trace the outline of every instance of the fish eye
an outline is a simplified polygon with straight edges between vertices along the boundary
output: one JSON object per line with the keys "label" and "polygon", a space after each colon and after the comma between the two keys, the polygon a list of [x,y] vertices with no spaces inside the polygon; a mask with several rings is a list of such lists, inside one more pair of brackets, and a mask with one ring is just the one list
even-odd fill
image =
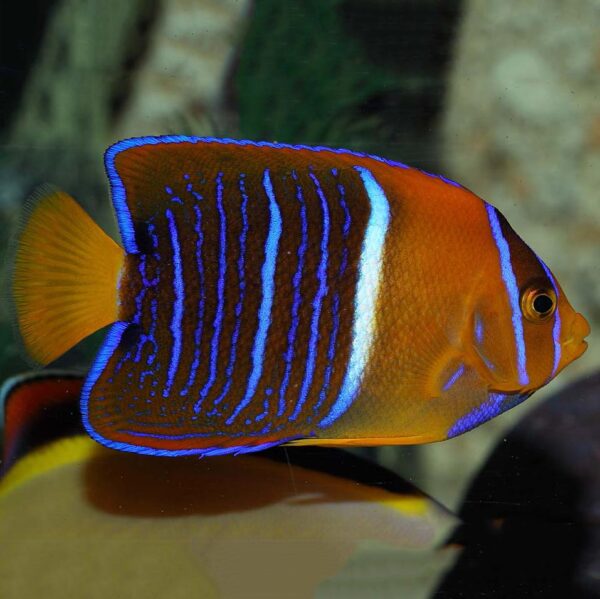
{"label": "fish eye", "polygon": [[521,302],[522,312],[527,319],[537,323],[545,321],[553,315],[556,308],[556,295],[554,290],[535,287],[527,289],[522,295]]}

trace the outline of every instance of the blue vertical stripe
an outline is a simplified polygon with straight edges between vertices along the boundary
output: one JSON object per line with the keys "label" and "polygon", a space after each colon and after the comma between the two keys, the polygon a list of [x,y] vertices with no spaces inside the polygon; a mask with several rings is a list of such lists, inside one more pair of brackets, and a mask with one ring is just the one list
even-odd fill
{"label": "blue vertical stripe", "polygon": [[168,397],[170,393],[179,364],[182,341],[182,336],[181,325],[183,316],[185,292],[184,285],[181,258],[181,253],[177,227],[174,216],[168,208],[165,212],[168,222],[173,255],[173,272],[174,278],[173,283],[175,299],[174,300],[172,317],[170,327],[173,338],[170,361],[167,374],[167,379],[165,387],[163,390],[163,397]]}
{"label": "blue vertical stripe", "polygon": [[[239,240],[240,246],[237,266],[239,285],[239,297],[235,309],[235,323],[231,338],[231,347],[230,354],[226,371],[226,381],[220,394],[213,404],[216,406],[220,404],[229,391],[233,381],[232,376],[236,361],[237,355],[237,347],[241,325],[242,316],[246,285],[245,274],[245,264],[247,236],[249,227],[247,210],[248,198],[245,187],[245,175],[241,174],[239,182],[239,187],[242,199],[241,205],[242,225],[242,229]],[[209,417],[216,413],[211,411]]]}
{"label": "blue vertical stripe", "polygon": [[252,367],[249,378],[246,391],[244,396],[230,417],[226,421],[227,426],[232,424],[241,411],[251,402],[262,374],[265,348],[266,341],[271,322],[271,314],[274,296],[276,266],[279,242],[282,230],[281,213],[274,194],[269,170],[265,169],[263,180],[263,186],[269,201],[270,220],[268,233],[265,245],[265,257],[261,271],[262,287],[262,299],[258,317],[258,325],[252,351]]}
{"label": "blue vertical stripe", "polygon": [[297,252],[298,261],[296,270],[294,274],[292,282],[294,295],[293,294],[292,315],[291,324],[287,336],[287,347],[284,355],[285,367],[284,373],[279,391],[279,398],[277,415],[282,416],[285,410],[285,400],[291,374],[295,351],[294,352],[297,332],[299,324],[299,311],[302,299],[301,288],[306,253],[308,246],[308,225],[306,211],[306,207],[301,186],[298,182],[296,172],[292,170],[292,176],[296,182],[296,198],[300,205],[301,235],[301,240]]}
{"label": "blue vertical stripe", "polygon": [[[337,184],[337,188],[340,195],[340,204],[344,212],[343,237],[343,247],[341,263],[337,275],[337,281],[338,289],[335,293],[333,299],[333,325],[329,343],[327,356],[328,360],[325,372],[323,384],[319,394],[319,399],[312,410],[317,414],[326,398],[329,390],[330,382],[333,371],[337,340],[339,332],[340,320],[340,298],[339,287],[342,283],[343,278],[345,274],[348,262],[348,249],[347,240],[351,224],[351,216],[345,198],[345,189],[341,184]],[[335,174],[335,168],[331,173]]]}
{"label": "blue vertical stripe", "polygon": [[194,333],[194,352],[189,375],[185,387],[181,390],[180,395],[183,396],[188,395],[190,387],[194,384],[198,367],[200,363],[201,353],[201,347],[204,323],[206,290],[203,257],[203,247],[204,239],[202,225],[202,211],[196,203],[193,208],[195,214],[194,229],[196,236],[196,245],[195,249],[196,267],[198,275],[199,295],[198,309],[196,323],[196,327]]}
{"label": "blue vertical stripe", "polygon": [[370,213],[361,250],[355,301],[355,308],[350,356],[348,365],[340,391],[327,416],[320,421],[319,426],[325,427],[330,425],[347,411],[358,393],[369,356],[374,332],[377,301],[379,291],[384,245],[390,218],[389,204],[384,191],[369,170],[356,165],[355,170],[359,173],[371,205]]}
{"label": "blue vertical stripe", "polygon": [[[143,350],[147,341],[154,346],[146,361],[149,365],[154,361],[158,348],[155,338],[155,334],[157,322],[156,297],[151,298],[151,324],[147,333],[140,333],[137,345],[137,350],[133,359],[134,363],[139,363],[141,359]],[[157,270],[157,273],[153,279],[149,280],[146,273],[147,259],[146,255],[141,255],[140,260],[139,270],[143,284],[142,292],[136,298],[136,314],[133,321],[136,324],[141,324],[143,305],[146,300],[146,293],[149,288],[158,286],[160,278],[160,266]],[[120,370],[121,366],[121,361],[116,366],[115,371]],[[140,386],[144,377],[140,377]],[[129,356],[129,352],[125,356]]]}
{"label": "blue vertical stripe", "polygon": [[552,285],[555,292],[557,304],[554,315],[553,336],[554,352],[553,367],[552,372],[548,380],[550,380],[556,374],[561,358],[561,352],[562,352],[560,340],[561,330],[561,319],[558,306],[559,292],[556,282],[551,272],[544,262],[538,257],[538,259]]}
{"label": "blue vertical stripe", "polygon": [[525,347],[523,326],[519,298],[519,291],[512,265],[510,251],[508,243],[502,234],[502,230],[497,216],[496,209],[492,206],[486,203],[486,209],[493,237],[499,252],[500,260],[501,275],[508,295],[511,312],[511,317],[515,339],[517,354],[517,367],[520,385],[527,385],[529,381],[526,366],[526,351]]}
{"label": "blue vertical stripe", "polygon": [[333,299],[333,325],[327,352],[327,357],[328,361],[325,371],[323,383],[320,391],[318,400],[313,409],[313,410],[317,414],[327,396],[333,371],[333,365],[335,354],[338,332],[339,334],[340,319],[339,315],[340,301],[339,293],[336,293]]}
{"label": "blue vertical stripe", "polygon": [[310,172],[309,176],[313,182],[321,204],[322,214],[322,232],[320,248],[320,259],[317,271],[318,287],[312,303],[313,311],[305,372],[300,391],[299,398],[294,410],[289,419],[293,421],[297,419],[304,405],[313,380],[319,340],[319,325],[323,299],[328,292],[327,285],[328,250],[330,231],[330,218],[327,200],[322,190],[320,183],[314,173]]}
{"label": "blue vertical stripe", "polygon": [[217,286],[217,303],[215,316],[213,324],[213,334],[211,340],[211,348],[210,357],[209,376],[200,392],[199,398],[194,405],[194,411],[197,415],[201,408],[202,403],[216,380],[218,352],[223,323],[225,286],[227,264],[226,255],[227,250],[226,243],[226,216],[223,204],[223,182],[222,184],[223,172],[218,172],[216,179],[216,204],[219,215],[219,266]]}
{"label": "blue vertical stripe", "polygon": [[[151,350],[146,359],[146,364],[152,366],[156,358],[158,351],[158,344],[155,337],[158,319],[157,300],[155,295],[150,302],[151,322],[148,333],[141,333],[138,340],[138,346],[136,354],[134,358],[134,362],[139,362],[145,345],[147,342],[151,344]],[[157,287],[160,281],[161,267],[160,255],[158,251],[159,244],[155,226],[153,222],[148,222],[148,232],[152,240],[153,250],[153,257],[157,260],[155,276],[151,279],[147,278],[146,268],[147,264],[147,257],[143,255],[140,259],[140,273],[144,287]],[[140,385],[144,382],[144,376],[140,376]]]}

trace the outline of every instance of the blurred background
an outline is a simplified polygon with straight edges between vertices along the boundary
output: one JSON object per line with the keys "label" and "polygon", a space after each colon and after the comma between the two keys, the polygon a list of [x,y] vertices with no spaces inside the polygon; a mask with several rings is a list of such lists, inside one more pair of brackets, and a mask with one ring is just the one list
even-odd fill
{"label": "blurred background", "polygon": [[[25,199],[34,186],[48,181],[70,192],[112,234],[118,238],[103,170],[102,151],[115,140],[136,135],[193,134],[344,147],[385,156],[455,179],[499,208],[522,236],[551,266],[575,307],[589,319],[593,331],[588,352],[548,387],[516,409],[455,440],[423,447],[361,450],[411,480],[450,508],[456,508],[469,481],[506,430],[558,388],[599,368],[600,354],[600,0],[495,1],[471,0],[132,0],[31,0],[0,3],[0,221],[3,255]],[[0,379],[28,369],[13,335],[8,306],[3,304],[0,320]],[[98,335],[61,359],[61,365],[86,367],[97,346]]]}

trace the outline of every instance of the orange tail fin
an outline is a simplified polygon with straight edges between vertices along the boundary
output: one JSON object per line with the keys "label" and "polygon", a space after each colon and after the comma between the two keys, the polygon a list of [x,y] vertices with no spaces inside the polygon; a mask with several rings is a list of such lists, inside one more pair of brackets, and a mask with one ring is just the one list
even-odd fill
{"label": "orange tail fin", "polygon": [[17,323],[26,349],[33,359],[43,364],[53,361],[90,334],[118,319],[118,299],[117,286],[124,259],[124,252],[90,217],[71,196],[54,188],[44,187],[36,192],[29,204],[27,217],[17,238],[16,253],[12,281],[12,294],[16,309]]}

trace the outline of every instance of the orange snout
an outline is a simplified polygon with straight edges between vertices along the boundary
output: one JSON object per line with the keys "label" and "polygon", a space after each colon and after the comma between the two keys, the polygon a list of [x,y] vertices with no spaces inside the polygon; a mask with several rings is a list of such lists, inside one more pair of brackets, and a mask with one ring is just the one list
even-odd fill
{"label": "orange snout", "polygon": [[590,326],[586,319],[579,313],[575,313],[574,317],[570,324],[566,338],[562,345],[563,355],[563,363],[566,365],[580,357],[586,350],[588,345],[585,339],[591,332]]}

